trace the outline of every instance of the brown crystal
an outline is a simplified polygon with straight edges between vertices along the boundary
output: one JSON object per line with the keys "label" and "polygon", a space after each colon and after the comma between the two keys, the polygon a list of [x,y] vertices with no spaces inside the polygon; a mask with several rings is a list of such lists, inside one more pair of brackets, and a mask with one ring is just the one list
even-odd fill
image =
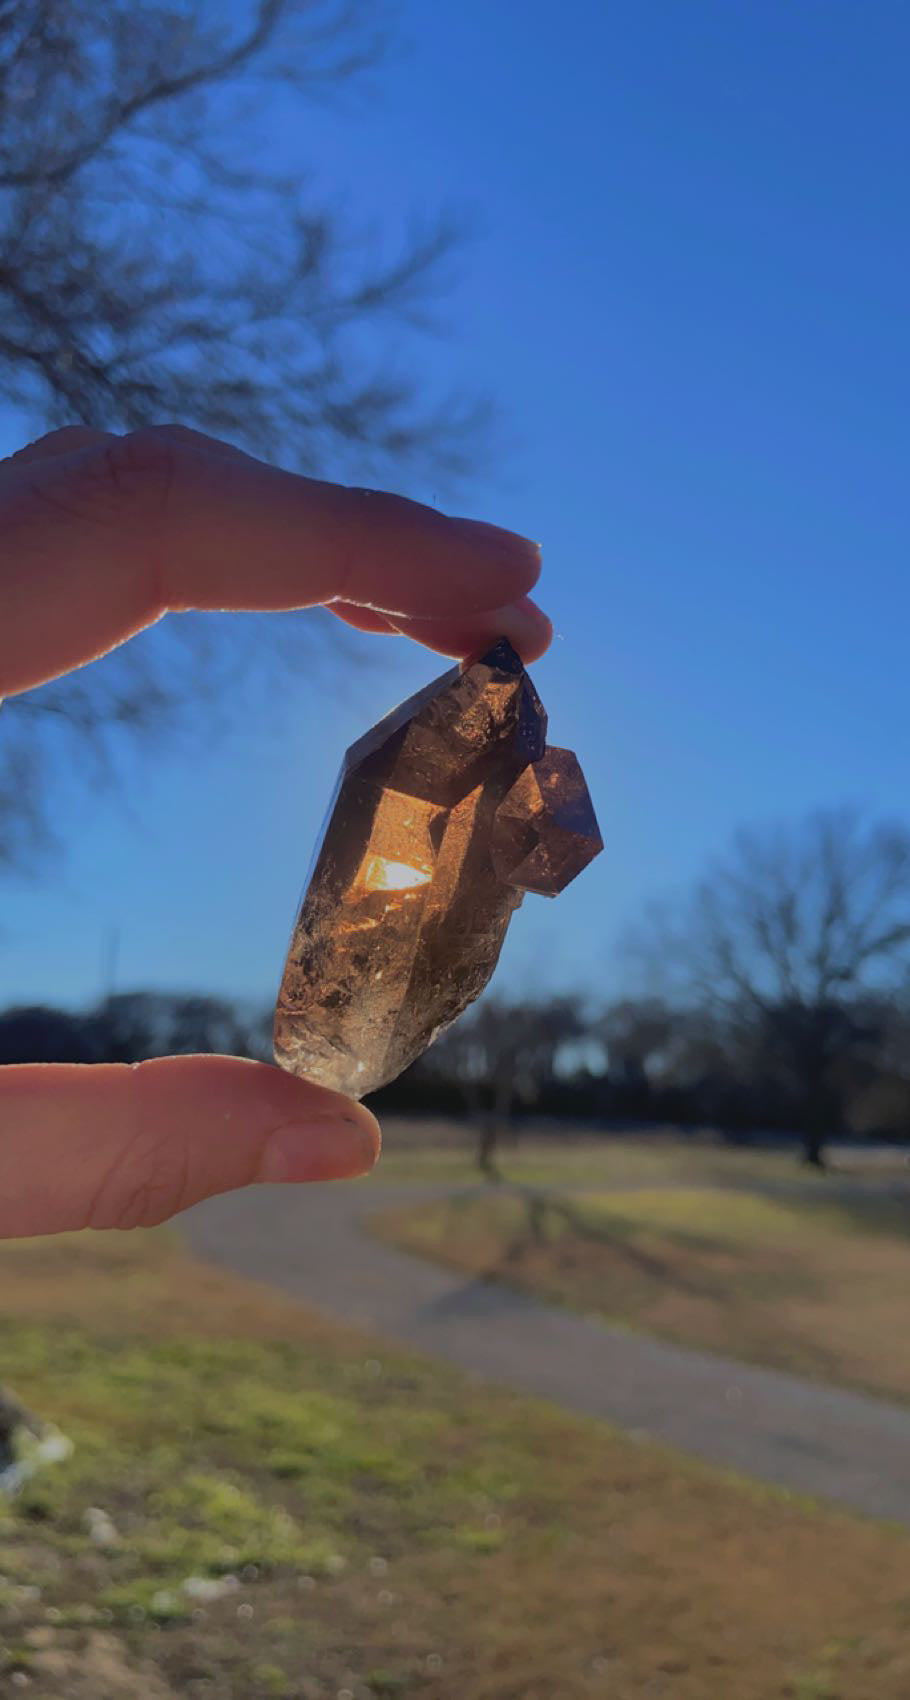
{"label": "brown crystal", "polygon": [[275,1015],[275,1060],[291,1071],[359,1098],[396,1077],[484,989],[495,967],[509,922],[526,889],[555,896],[603,846],[581,770],[572,752],[545,748],[546,715],[520,659],[505,639],[489,651],[442,676],[375,726],[348,750],[291,941]]}
{"label": "brown crystal", "polygon": [[539,761],[526,766],[498,808],[490,846],[494,868],[503,880],[531,892],[549,896],[558,895],[604,847],[580,766],[572,751],[550,746]]}

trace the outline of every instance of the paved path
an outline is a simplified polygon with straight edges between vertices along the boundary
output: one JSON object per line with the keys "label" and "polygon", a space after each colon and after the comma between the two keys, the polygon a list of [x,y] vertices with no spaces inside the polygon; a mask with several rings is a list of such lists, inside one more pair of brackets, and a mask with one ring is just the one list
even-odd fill
{"label": "paved path", "polygon": [[910,1411],[869,1397],[807,1383],[791,1376],[653,1340],[539,1302],[497,1284],[463,1276],[377,1243],[364,1230],[365,1217],[406,1203],[445,1196],[451,1188],[371,1181],[313,1188],[255,1189],[207,1201],[180,1219],[193,1251],[248,1277],[268,1282],[325,1312],[452,1363],[481,1377],[547,1398],[576,1412],[598,1417],[722,1466],[869,1514],[910,1524]]}

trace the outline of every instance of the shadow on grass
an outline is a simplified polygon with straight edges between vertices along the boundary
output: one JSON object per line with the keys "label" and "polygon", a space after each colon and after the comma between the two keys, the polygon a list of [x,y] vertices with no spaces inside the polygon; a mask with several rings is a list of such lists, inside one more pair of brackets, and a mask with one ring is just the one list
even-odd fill
{"label": "shadow on grass", "polygon": [[[521,1262],[529,1251],[558,1250],[560,1240],[565,1239],[620,1255],[632,1270],[652,1282],[669,1282],[692,1297],[716,1297],[716,1277],[702,1279],[695,1273],[681,1268],[678,1257],[664,1256],[639,1244],[641,1227],[623,1216],[600,1209],[595,1213],[574,1200],[538,1190],[520,1189],[512,1195],[521,1198],[525,1206],[525,1220],[505,1248],[500,1266],[501,1278],[508,1278],[508,1269]],[[715,1237],[686,1228],[662,1228],[662,1235],[673,1251],[706,1254],[729,1255],[729,1244]],[[496,1278],[495,1267],[490,1276]]]}

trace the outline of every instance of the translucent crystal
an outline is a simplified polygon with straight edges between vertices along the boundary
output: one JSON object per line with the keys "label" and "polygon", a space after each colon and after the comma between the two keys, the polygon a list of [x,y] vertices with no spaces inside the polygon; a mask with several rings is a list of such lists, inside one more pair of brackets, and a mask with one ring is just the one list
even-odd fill
{"label": "translucent crystal", "polygon": [[275,1015],[275,1060],[295,1073],[358,1097],[397,1077],[485,987],[496,965],[509,922],[526,889],[555,896],[603,846],[584,779],[571,752],[546,747],[546,715],[520,659],[505,639],[490,650],[443,675],[380,722],[347,752],[291,941]]}

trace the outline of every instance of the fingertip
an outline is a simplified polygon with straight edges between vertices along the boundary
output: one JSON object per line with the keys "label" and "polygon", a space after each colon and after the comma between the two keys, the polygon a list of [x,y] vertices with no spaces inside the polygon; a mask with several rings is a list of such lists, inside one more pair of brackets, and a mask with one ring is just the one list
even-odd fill
{"label": "fingertip", "polygon": [[369,1169],[374,1168],[379,1159],[382,1149],[382,1132],[380,1123],[377,1118],[363,1103],[346,1100],[349,1107],[349,1114],[353,1113],[357,1118],[366,1150],[369,1157]]}
{"label": "fingertip", "polygon": [[291,1114],[285,1113],[280,1124],[272,1129],[262,1146],[257,1181],[269,1183],[292,1183],[357,1178],[370,1172],[378,1159],[381,1148],[381,1130],[375,1116],[361,1103],[302,1080],[296,1080],[298,1102]]}
{"label": "fingertip", "polygon": [[353,1116],[344,1116],[322,1121],[307,1121],[287,1124],[273,1131],[264,1145],[256,1180],[262,1183],[304,1183],[361,1177],[373,1170],[378,1154],[378,1144],[374,1133],[363,1120]]}
{"label": "fingertip", "polygon": [[552,622],[547,614],[529,597],[525,597],[517,610],[515,646],[526,664],[540,659],[550,647],[554,634]]}
{"label": "fingertip", "polygon": [[487,636],[508,638],[525,664],[535,662],[546,652],[552,640],[553,628],[549,618],[530,596],[524,596],[507,606],[486,613],[481,617],[485,640]]}
{"label": "fingertip", "polygon": [[461,658],[469,656],[502,637],[507,637],[527,665],[537,660],[549,649],[553,634],[553,627],[548,617],[529,596],[522,596],[510,604],[478,613],[434,619],[387,617],[387,628],[409,638],[438,653]]}
{"label": "fingertip", "polygon": [[376,1117],[361,1103],[267,1063],[233,1057],[197,1056],[157,1059],[131,1070],[134,1088],[141,1089],[147,1123],[163,1125],[175,1101],[180,1103],[181,1118],[192,1129],[192,1146],[196,1156],[196,1197],[257,1181],[313,1181],[352,1177],[368,1173],[377,1160],[382,1139]]}
{"label": "fingertip", "polygon": [[537,542],[489,522],[444,513],[403,497],[375,491],[337,489],[326,486],[320,499],[329,523],[320,557],[333,582],[315,597],[321,601],[341,600],[396,618],[448,619],[516,601],[533,588],[541,572],[541,551]]}

